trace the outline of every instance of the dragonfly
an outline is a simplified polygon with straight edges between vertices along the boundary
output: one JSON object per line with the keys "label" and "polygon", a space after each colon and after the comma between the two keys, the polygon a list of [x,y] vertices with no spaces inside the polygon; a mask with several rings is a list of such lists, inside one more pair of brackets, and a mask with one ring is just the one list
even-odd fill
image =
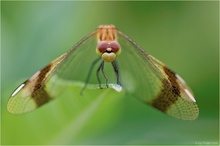
{"label": "dragonfly", "polygon": [[102,25],[87,35],[77,43],[68,51],[56,59],[51,62],[42,69],[38,71],[14,90],[9,99],[7,106],[8,111],[13,114],[23,114],[34,110],[49,102],[57,96],[52,94],[60,82],[61,81],[70,81],[74,83],[84,83],[81,90],[82,91],[76,94],[82,95],[85,90],[93,85],[99,90],[103,88],[113,87],[119,91],[123,90],[127,93],[132,95],[143,103],[152,107],[172,117],[184,120],[195,120],[199,114],[199,109],[191,89],[182,78],[163,63],[149,54],[128,36],[119,30],[113,25]]}

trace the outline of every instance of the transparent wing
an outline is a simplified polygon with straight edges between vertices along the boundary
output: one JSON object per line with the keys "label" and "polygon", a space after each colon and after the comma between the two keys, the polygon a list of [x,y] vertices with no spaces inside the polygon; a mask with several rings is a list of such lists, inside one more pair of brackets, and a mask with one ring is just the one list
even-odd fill
{"label": "transparent wing", "polygon": [[[45,104],[50,101],[55,97],[62,96],[62,92],[58,88],[63,85],[64,81],[72,84],[83,84],[86,78],[91,64],[97,57],[95,53],[95,49],[97,44],[96,35],[95,36],[96,30],[88,35],[79,42],[74,46],[66,53],[62,55],[50,63],[45,67],[41,70],[37,72],[30,78],[20,85],[12,94],[8,102],[7,109],[10,113],[17,114],[25,113],[33,110]],[[95,82],[92,78],[90,82]]]}
{"label": "transparent wing", "polygon": [[[162,63],[148,54],[128,37],[119,31],[118,32],[118,41],[121,46],[121,54],[115,59],[118,66],[122,87],[126,92],[131,94],[141,101],[154,107],[165,113],[174,117],[189,120],[195,119],[198,115],[198,108],[195,102],[195,100],[191,91],[182,79],[168,68]],[[69,51],[53,61],[22,84],[16,89],[10,98],[7,107],[9,112],[19,114],[28,112],[37,108],[43,105],[56,97],[60,97],[64,91],[60,91],[59,88],[67,84],[78,84],[82,89],[87,81],[88,83],[87,89],[88,88],[98,89],[99,85],[96,72],[101,60],[98,63],[96,52],[97,40],[96,30],[84,38],[71,49]],[[102,73],[101,79],[102,87],[106,87],[106,80],[103,74],[108,78],[108,83],[113,85],[117,83],[115,73],[110,63],[105,63],[104,73]],[[89,75],[91,78],[87,80]]]}
{"label": "transparent wing", "polygon": [[195,100],[192,92],[181,77],[176,74],[172,71],[164,64],[150,55],[134,42],[126,35],[119,31],[118,34],[118,41],[121,46],[121,54],[117,58],[118,67],[120,72],[121,81],[123,88],[126,92],[131,94],[137,98],[144,103],[148,104],[165,113],[176,118],[187,120],[192,120],[197,118],[199,111]]}

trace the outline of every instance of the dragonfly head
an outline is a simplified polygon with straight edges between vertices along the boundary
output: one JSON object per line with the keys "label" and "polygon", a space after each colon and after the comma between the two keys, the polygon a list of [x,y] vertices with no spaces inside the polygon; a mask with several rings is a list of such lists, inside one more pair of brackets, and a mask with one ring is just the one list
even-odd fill
{"label": "dragonfly head", "polygon": [[115,60],[116,56],[118,56],[121,52],[120,46],[118,42],[116,41],[112,41],[109,43],[106,41],[100,41],[98,44],[98,45],[96,49],[96,51],[97,55],[101,56],[103,60],[103,61],[107,62],[111,62]]}

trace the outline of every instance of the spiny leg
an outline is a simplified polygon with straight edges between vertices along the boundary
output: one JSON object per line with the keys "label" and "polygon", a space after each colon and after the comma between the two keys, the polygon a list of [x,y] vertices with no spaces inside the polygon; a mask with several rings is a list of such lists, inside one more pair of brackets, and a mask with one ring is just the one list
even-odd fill
{"label": "spiny leg", "polygon": [[99,83],[99,87],[101,88],[101,81],[99,76],[99,72],[103,63],[103,61],[102,61],[98,68],[96,72],[97,79]]}
{"label": "spiny leg", "polygon": [[112,65],[113,66],[116,76],[117,84],[121,86],[121,84],[119,80],[119,72],[118,67],[115,60],[114,62],[113,60]]}
{"label": "spiny leg", "polygon": [[92,63],[90,68],[86,79],[85,82],[84,86],[81,90],[80,94],[82,95],[82,94],[88,83],[91,76],[92,71],[95,65],[101,58],[100,57],[96,59],[92,62]]}
{"label": "spiny leg", "polygon": [[108,79],[105,74],[104,71],[104,61],[102,61],[102,62],[98,68],[96,74],[97,74],[97,78],[99,83],[99,86],[102,90],[101,83],[101,82],[99,74],[100,70],[101,70],[104,77],[106,81],[106,86],[108,89]]}
{"label": "spiny leg", "polygon": [[103,65],[101,69],[103,75],[106,81],[106,86],[108,89],[108,79],[105,74],[104,71],[104,62],[103,60]]}

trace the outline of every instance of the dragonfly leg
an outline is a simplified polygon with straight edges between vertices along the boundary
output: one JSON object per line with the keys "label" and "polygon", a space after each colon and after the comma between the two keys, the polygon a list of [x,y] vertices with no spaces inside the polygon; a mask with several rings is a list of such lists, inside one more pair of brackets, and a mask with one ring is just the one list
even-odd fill
{"label": "dragonfly leg", "polygon": [[86,79],[85,82],[84,86],[81,90],[80,94],[82,95],[82,94],[88,83],[91,76],[92,71],[95,65],[101,58],[100,57],[96,59],[92,62],[92,63],[90,68]]}
{"label": "dragonfly leg", "polygon": [[101,84],[101,82],[99,74],[100,70],[101,70],[104,77],[106,81],[106,85],[108,88],[108,79],[105,74],[104,71],[104,62],[103,60],[97,70],[96,74],[97,76],[97,81],[98,79],[100,89],[102,89]]}
{"label": "dragonfly leg", "polygon": [[105,74],[104,71],[104,62],[103,60],[103,65],[101,69],[103,75],[106,81],[106,86],[108,89],[108,79]]}
{"label": "dragonfly leg", "polygon": [[118,67],[115,60],[114,62],[113,60],[112,65],[113,66],[116,76],[117,84],[121,86],[121,84],[119,80],[119,71]]}

